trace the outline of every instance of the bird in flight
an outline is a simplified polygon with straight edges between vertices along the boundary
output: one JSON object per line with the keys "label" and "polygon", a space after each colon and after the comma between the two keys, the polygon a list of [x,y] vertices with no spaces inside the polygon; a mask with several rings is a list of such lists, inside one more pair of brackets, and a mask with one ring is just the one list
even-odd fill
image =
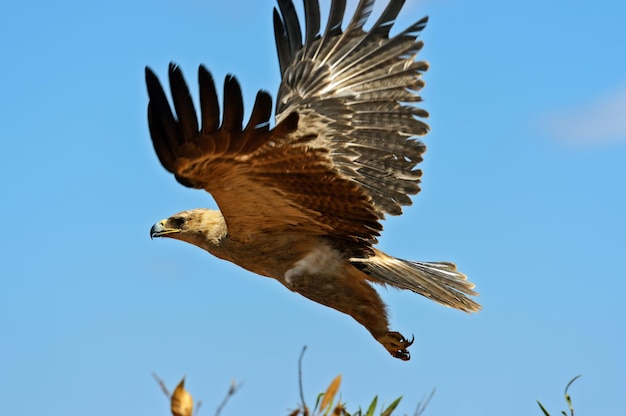
{"label": "bird in flight", "polygon": [[375,0],[360,0],[352,17],[344,23],[346,0],[332,0],[326,26],[321,30],[319,0],[304,0],[304,33],[292,0],[279,0],[273,16],[276,45],[282,78],[277,96],[274,125],[271,129],[272,99],[266,91],[259,91],[250,117],[244,128],[242,93],[237,79],[230,75],[225,78],[221,111],[213,77],[203,65],[198,68],[199,114],[195,108],[180,67],[169,64],[169,83],[174,112],[155,73],[146,67],[149,129],[155,150],[162,165],[184,186],[205,190],[212,195],[220,210],[200,209],[186,210],[156,223],[150,230],[150,237],[166,237],[188,242],[254,273],[276,279],[291,291],[353,317],[394,357],[409,361],[411,340],[389,328],[387,309],[374,287],[378,284],[412,291],[441,304],[470,313],[481,308],[470,296],[476,296],[473,286],[453,263],[409,261],[395,258],[375,248],[385,214],[398,215],[420,189],[421,170],[416,169],[427,147],[417,138],[428,133],[427,112],[414,104],[421,101],[422,73],[428,69],[428,63],[415,60],[424,43],[416,38],[428,22],[425,17],[392,37],[389,32],[405,1],[391,0],[370,29],[364,29]]}

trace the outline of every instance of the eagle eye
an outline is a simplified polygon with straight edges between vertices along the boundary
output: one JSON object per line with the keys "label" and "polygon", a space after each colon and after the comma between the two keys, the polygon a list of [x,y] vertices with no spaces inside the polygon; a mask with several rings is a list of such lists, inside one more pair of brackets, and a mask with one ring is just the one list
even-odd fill
{"label": "eagle eye", "polygon": [[173,227],[180,229],[184,225],[185,221],[185,219],[180,217],[175,217],[177,218],[171,218],[170,220]]}

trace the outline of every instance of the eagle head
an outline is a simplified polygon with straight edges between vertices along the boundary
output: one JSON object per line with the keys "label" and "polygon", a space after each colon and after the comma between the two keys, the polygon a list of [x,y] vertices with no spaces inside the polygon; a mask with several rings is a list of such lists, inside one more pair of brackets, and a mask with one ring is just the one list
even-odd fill
{"label": "eagle head", "polygon": [[223,216],[219,211],[206,209],[195,209],[181,212],[167,218],[159,221],[152,226],[150,230],[150,237],[167,237],[183,241],[205,249],[209,246],[219,245],[222,238],[225,237],[227,229]]}

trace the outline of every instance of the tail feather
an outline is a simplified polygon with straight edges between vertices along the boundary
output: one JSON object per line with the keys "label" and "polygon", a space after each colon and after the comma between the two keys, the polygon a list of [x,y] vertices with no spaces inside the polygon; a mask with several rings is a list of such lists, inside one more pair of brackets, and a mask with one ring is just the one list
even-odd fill
{"label": "tail feather", "polygon": [[366,259],[358,258],[349,259],[352,264],[371,277],[374,282],[390,285],[402,289],[407,289],[426,297],[443,305],[467,312],[475,312],[481,309],[480,305],[467,296],[478,296],[478,292],[471,290],[476,286],[467,280],[467,276],[457,270],[453,263],[441,262],[414,262],[395,258],[378,251],[375,256]]}

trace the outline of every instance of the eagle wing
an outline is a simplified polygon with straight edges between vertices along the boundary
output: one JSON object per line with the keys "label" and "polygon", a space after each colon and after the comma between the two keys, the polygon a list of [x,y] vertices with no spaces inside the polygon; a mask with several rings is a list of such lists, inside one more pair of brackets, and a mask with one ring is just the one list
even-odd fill
{"label": "eagle wing", "polygon": [[153,144],[161,162],[183,185],[206,190],[213,196],[225,219],[230,237],[241,240],[252,239],[259,233],[292,232],[327,235],[367,251],[382,228],[379,221],[386,214],[401,214],[401,206],[412,203],[408,196],[419,192],[420,171],[415,169],[426,146],[411,137],[425,134],[429,127],[416,117],[427,117],[427,112],[410,105],[421,98],[415,93],[424,85],[419,76],[428,66],[423,62],[415,62],[415,55],[423,46],[415,37],[426,24],[425,18],[390,39],[389,30],[405,0],[392,0],[376,23],[367,32],[362,28],[372,10],[373,0],[361,0],[352,19],[343,32],[341,26],[345,9],[345,0],[333,0],[326,30],[321,35],[318,0],[305,0],[306,35],[303,43],[299,21],[291,0],[279,0],[280,13],[274,10],[275,33],[282,77],[276,108],[276,127],[269,129],[272,106],[271,97],[265,91],[259,91],[248,124],[243,128],[243,105],[240,86],[234,77],[227,77],[224,84],[224,109],[221,121],[215,85],[210,73],[201,65],[198,74],[200,93],[200,122],[180,68],[170,64],[169,77],[175,117],[162,87],[154,73],[146,67],[146,78],[149,96],[148,117]]}
{"label": "eagle wing", "polygon": [[401,205],[411,205],[409,195],[418,194],[421,171],[415,169],[426,149],[423,143],[410,138],[427,134],[429,126],[419,119],[429,117],[427,112],[410,104],[422,101],[417,92],[424,86],[420,73],[428,69],[428,63],[414,60],[424,43],[415,39],[428,22],[426,17],[390,39],[389,33],[394,21],[404,4],[404,0],[391,0],[380,17],[368,31],[363,30],[375,0],[360,0],[352,19],[343,32],[341,27],[346,5],[345,0],[333,0],[326,30],[321,36],[315,33],[319,30],[319,13],[317,0],[304,0],[307,30],[304,45],[292,1],[278,0],[282,16],[275,9],[274,18],[276,41],[282,77],[276,108],[278,122],[294,111],[300,114],[301,129],[317,133],[317,139],[312,145],[329,149],[333,165],[339,175],[359,184],[360,189],[370,197],[375,210],[381,219],[386,214],[401,215]]}

